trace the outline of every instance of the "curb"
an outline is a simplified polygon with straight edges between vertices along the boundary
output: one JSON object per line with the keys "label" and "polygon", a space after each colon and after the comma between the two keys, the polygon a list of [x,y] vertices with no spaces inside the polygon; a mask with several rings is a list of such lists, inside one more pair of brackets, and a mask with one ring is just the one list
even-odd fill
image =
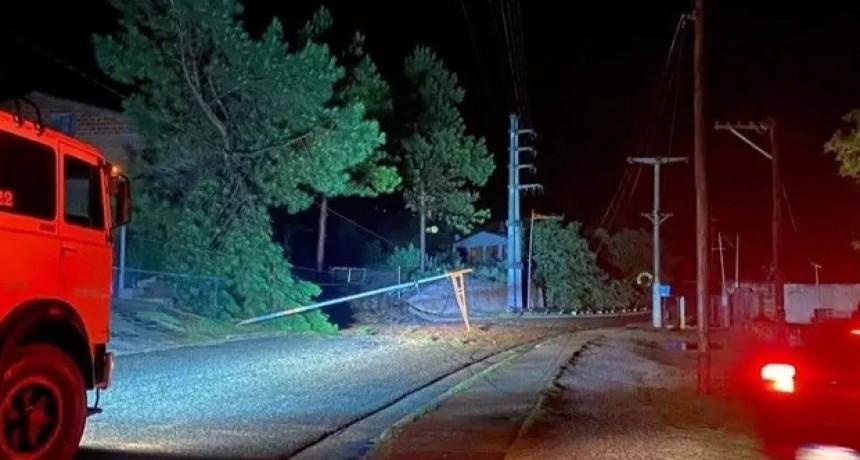
{"label": "curb", "polygon": [[[444,401],[454,395],[469,389],[470,385],[479,379],[483,378],[527,353],[546,341],[554,339],[557,335],[539,341],[535,341],[523,344],[502,353],[505,357],[499,361],[466,378],[432,400],[397,421],[388,427],[374,440],[372,449],[363,458],[373,458],[373,453],[384,443],[389,440],[398,429],[416,420],[422,416],[437,409]],[[467,367],[459,372],[468,372]]]}
{"label": "curb", "polygon": [[[562,351],[568,348],[567,340],[582,332],[570,332],[551,335],[517,347],[499,361],[478,372],[449,389],[439,396],[396,422],[384,430],[382,434],[375,439],[372,448],[363,458],[372,460],[382,458],[390,442],[396,442],[398,433],[403,427],[440,408],[449,398],[472,390],[473,385],[489,375],[498,371],[504,372],[503,368],[513,365],[518,361],[523,360],[525,356],[550,342],[558,340],[565,342],[558,344]],[[508,448],[515,444],[525,430],[536,409],[540,407],[547,395],[547,390],[553,387],[559,378],[579,356],[592,346],[594,342],[602,338],[603,334],[599,332],[592,336],[587,336],[579,346],[557,356],[553,362],[557,364],[554,374],[547,374],[539,380],[544,383],[542,388],[536,385],[536,399],[531,408],[522,412],[518,421],[513,427],[515,436],[510,441]]]}
{"label": "curb", "polygon": [[575,361],[585,352],[595,345],[594,344],[605,337],[601,335],[587,341],[569,356],[562,366],[560,366],[555,375],[548,382],[540,392],[537,400],[534,405],[525,416],[519,430],[509,446],[513,447],[532,426],[539,415],[540,411],[550,396],[551,391],[559,388],[558,381],[562,375],[575,365]]}
{"label": "curb", "polygon": [[[533,320],[556,319],[604,319],[619,318],[650,317],[651,313],[647,311],[643,312],[629,312],[596,314],[539,314],[535,313],[521,314],[504,313],[488,314],[470,314],[469,319],[474,321],[487,320]],[[411,313],[426,321],[445,323],[450,323],[463,322],[462,317],[458,316],[444,316],[410,305],[407,307]]]}

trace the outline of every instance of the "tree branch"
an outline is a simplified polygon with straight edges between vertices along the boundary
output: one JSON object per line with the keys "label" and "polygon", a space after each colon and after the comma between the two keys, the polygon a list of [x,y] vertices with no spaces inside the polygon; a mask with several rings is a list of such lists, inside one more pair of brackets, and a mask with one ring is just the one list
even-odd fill
{"label": "tree branch", "polygon": [[[221,136],[226,150],[230,151],[230,143],[227,129],[223,122],[218,118],[204,99],[200,90],[199,71],[196,67],[193,63],[189,63],[185,52],[187,45],[184,32],[181,25],[175,21],[173,22],[179,41],[179,55],[183,76],[190,89],[195,100],[200,107],[206,117],[215,127],[219,132]],[[192,75],[188,68],[194,65],[194,74]]]}

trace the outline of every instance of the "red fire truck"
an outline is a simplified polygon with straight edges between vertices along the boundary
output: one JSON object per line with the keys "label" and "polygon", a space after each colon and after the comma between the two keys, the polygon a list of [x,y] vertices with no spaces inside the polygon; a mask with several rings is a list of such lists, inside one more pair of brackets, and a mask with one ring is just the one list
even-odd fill
{"label": "red fire truck", "polygon": [[15,114],[0,111],[0,459],[61,460],[73,458],[79,446],[88,413],[87,390],[98,392],[109,387],[113,359],[108,350],[115,230],[130,221],[131,199],[129,180],[94,147],[44,126],[39,115],[34,120],[24,120],[19,109]]}

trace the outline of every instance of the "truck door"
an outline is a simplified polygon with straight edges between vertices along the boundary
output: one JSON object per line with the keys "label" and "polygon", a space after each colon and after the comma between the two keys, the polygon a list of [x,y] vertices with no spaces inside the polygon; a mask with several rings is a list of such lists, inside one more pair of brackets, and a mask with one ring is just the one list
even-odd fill
{"label": "truck door", "polygon": [[61,171],[62,187],[60,237],[60,285],[62,296],[78,308],[86,324],[92,341],[106,340],[109,330],[109,314],[112,286],[112,255],[108,229],[108,216],[104,204],[104,179],[98,159],[93,155],[66,144],[61,144]]}
{"label": "truck door", "polygon": [[19,304],[32,299],[57,297],[59,290],[59,246],[57,222],[58,191],[56,186],[58,174],[57,155],[53,148],[37,141],[0,129],[0,316]]}

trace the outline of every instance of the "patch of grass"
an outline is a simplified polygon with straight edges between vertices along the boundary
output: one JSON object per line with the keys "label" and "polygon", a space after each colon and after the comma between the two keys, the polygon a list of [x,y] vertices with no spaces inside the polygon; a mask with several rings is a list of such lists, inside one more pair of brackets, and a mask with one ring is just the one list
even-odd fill
{"label": "patch of grass", "polygon": [[373,336],[379,334],[379,328],[374,326],[366,325],[360,325],[349,329],[349,333],[350,332],[356,335],[363,336]]}
{"label": "patch of grass", "polygon": [[184,331],[184,327],[179,318],[164,311],[152,310],[144,310],[135,313],[135,316],[141,320],[153,322],[166,329],[173,331],[181,332]]}

